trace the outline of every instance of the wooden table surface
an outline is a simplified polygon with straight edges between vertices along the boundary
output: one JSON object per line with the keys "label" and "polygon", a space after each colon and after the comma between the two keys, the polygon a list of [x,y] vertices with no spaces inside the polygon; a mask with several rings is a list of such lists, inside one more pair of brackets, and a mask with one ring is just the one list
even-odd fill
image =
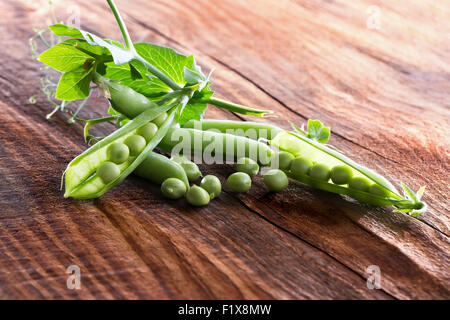
{"label": "wooden table surface", "polygon": [[[226,191],[206,208],[194,209],[182,201],[167,201],[161,195],[158,187],[133,176],[97,200],[85,201],[64,198],[59,188],[61,175],[69,161],[84,150],[81,124],[66,125],[67,114],[58,114],[48,121],[44,116],[53,108],[43,100],[34,105],[28,104],[28,98],[39,91],[39,64],[31,59],[28,41],[34,27],[44,27],[49,18],[48,1],[2,0],[0,4],[2,45],[0,62],[0,298],[167,299],[450,299],[449,105],[450,101],[450,1],[412,1],[220,0],[151,0],[116,0],[134,40],[151,42],[172,47],[185,54],[194,54],[199,64],[207,71],[214,68],[213,87],[217,96],[247,105],[272,108],[278,116],[269,120],[284,128],[289,128],[288,120],[301,125],[308,118],[320,119],[332,128],[331,143],[359,162],[376,170],[398,185],[402,180],[415,189],[427,185],[424,199],[430,210],[418,220],[385,208],[376,208],[345,200],[338,196],[293,183],[283,193],[269,194],[258,176],[249,194],[239,195]],[[81,27],[107,38],[122,39],[105,1],[57,1],[55,8],[58,18],[65,22],[78,6],[81,14]],[[81,290],[68,290],[66,268],[78,265],[81,272]],[[367,268],[372,265],[380,266],[381,289],[367,289]],[[222,181],[234,170],[232,166],[201,166],[204,173],[216,174]],[[105,103],[91,103],[81,116],[99,116],[105,114]],[[239,119],[237,115],[210,107],[205,117]],[[367,20],[379,16],[380,29],[367,28]],[[370,5],[377,5],[380,11],[371,14]],[[112,127],[104,127],[99,132],[108,133]]]}

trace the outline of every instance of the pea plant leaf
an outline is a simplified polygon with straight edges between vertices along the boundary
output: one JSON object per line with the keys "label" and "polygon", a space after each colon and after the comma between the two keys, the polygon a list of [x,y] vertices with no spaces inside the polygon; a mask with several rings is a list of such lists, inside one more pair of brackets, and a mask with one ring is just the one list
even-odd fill
{"label": "pea plant leaf", "polygon": [[199,83],[206,80],[206,77],[202,74],[195,70],[192,70],[185,66],[184,69],[184,77],[187,83],[187,84],[192,85]]}
{"label": "pea plant leaf", "polygon": [[108,60],[112,60],[111,55],[107,49],[103,47],[98,46],[89,44],[86,40],[80,39],[68,39],[62,42],[62,44],[76,48],[76,49],[85,53],[96,59],[102,59],[102,61]]}
{"label": "pea plant leaf", "polygon": [[[184,67],[194,69],[194,60],[192,56],[185,56],[177,52],[173,49],[148,43],[136,43],[135,48],[138,54],[148,62],[161,71],[173,81],[181,87],[183,87],[187,82],[184,75]],[[169,87],[156,77],[152,77],[150,86],[153,86],[166,92],[172,91]]]}
{"label": "pea plant leaf", "polygon": [[131,50],[127,50],[123,45],[115,41],[105,40],[89,32],[77,29],[77,28],[68,26],[61,24],[57,24],[48,27],[57,35],[60,36],[67,36],[75,38],[79,38],[80,36],[86,40],[88,44],[95,46],[99,46],[105,48],[109,51],[113,58],[114,63],[118,65],[130,62],[135,57],[133,52]]}
{"label": "pea plant leaf", "polygon": [[38,58],[38,60],[59,71],[64,72],[68,72],[77,68],[84,65],[87,59],[92,59],[92,56],[84,52],[79,50],[74,46],[68,43],[62,42],[50,48],[42,53]]}
{"label": "pea plant leaf", "polygon": [[183,110],[179,119],[177,119],[181,126],[190,120],[200,120],[203,116],[204,112],[207,108],[207,104],[205,101],[213,96],[213,91],[209,87],[209,83],[200,91],[195,92],[193,96]]}
{"label": "pea plant leaf", "polygon": [[[114,80],[119,81],[123,85],[127,86],[153,100],[157,100],[157,98],[161,96],[168,91],[166,91],[167,87],[161,82],[157,86],[155,83],[151,84],[151,79],[148,74],[142,75],[142,71],[138,72],[141,74],[141,78],[137,79],[132,73],[131,68],[132,68],[129,63],[120,65],[121,66],[116,65],[112,62],[110,62],[105,64],[106,67],[105,72],[102,76]],[[139,68],[134,66],[135,70],[139,70]]]}
{"label": "pea plant leaf", "polygon": [[60,36],[67,36],[75,38],[82,38],[83,36],[80,31],[76,28],[71,26],[69,26],[62,24],[53,24],[55,25],[50,25],[49,28],[55,35]]}
{"label": "pea plant leaf", "polygon": [[[181,55],[172,49],[148,43],[137,43],[135,46],[136,51],[146,60],[164,73],[181,87],[198,84],[198,89],[183,109],[177,119],[181,125],[191,119],[200,120],[207,106],[204,101],[211,97],[214,93],[208,88],[209,83],[208,78],[201,72],[201,68],[197,66],[193,57]],[[125,85],[142,94],[153,101],[157,101],[166,94],[173,90],[159,79],[155,77],[142,65],[134,61],[120,66],[112,62],[106,63],[106,71],[104,77],[119,81],[123,85]],[[132,73],[133,65],[136,69],[143,77],[139,79],[134,79]]]}
{"label": "pea plant leaf", "polygon": [[321,143],[325,143],[328,142],[330,134],[330,128],[323,125],[321,121],[319,120],[313,120],[309,119],[308,122],[308,126],[307,137],[311,139],[315,140]]}
{"label": "pea plant leaf", "polygon": [[87,69],[83,66],[82,66],[75,69],[65,73],[61,76],[56,92],[56,98],[62,100],[70,101],[80,99],[84,99],[89,96],[90,88],[90,83],[92,78],[93,70],[92,66]]}

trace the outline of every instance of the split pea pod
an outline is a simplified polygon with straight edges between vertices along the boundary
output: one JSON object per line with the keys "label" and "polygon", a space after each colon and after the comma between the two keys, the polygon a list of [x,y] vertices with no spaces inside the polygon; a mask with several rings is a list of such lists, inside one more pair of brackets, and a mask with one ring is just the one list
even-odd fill
{"label": "split pea pod", "polygon": [[379,174],[355,162],[349,158],[321,143],[297,133],[285,131],[280,133],[271,141],[272,145],[297,157],[291,164],[290,169],[285,170],[286,174],[292,178],[316,188],[335,193],[346,195],[361,202],[377,206],[393,205],[397,207],[397,211],[415,214],[419,214],[426,210],[426,204],[420,201],[420,197],[424,189],[419,190],[418,194],[413,194],[409,188],[402,184],[407,198],[401,196],[397,189],[385,178]]}
{"label": "split pea pod", "polygon": [[[65,197],[71,197],[83,199],[97,198],[119,183],[124,179],[144,160],[147,155],[160,141],[165,135],[174,122],[174,116],[178,102],[174,102],[176,103],[148,109],[121,128],[117,130],[88,149],[80,155],[70,162],[65,172]],[[137,134],[139,128],[149,123],[149,122],[170,109],[169,116],[157,131],[153,137],[147,142],[145,138]],[[138,152],[133,154],[129,151],[129,157],[124,161],[120,163],[115,163],[110,160],[111,152],[107,152],[113,144],[125,144],[129,149]]]}

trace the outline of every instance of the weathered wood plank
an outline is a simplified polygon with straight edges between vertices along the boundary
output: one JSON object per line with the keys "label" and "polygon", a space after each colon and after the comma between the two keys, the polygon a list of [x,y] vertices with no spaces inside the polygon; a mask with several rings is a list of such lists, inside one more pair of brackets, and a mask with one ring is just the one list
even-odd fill
{"label": "weathered wood plank", "polygon": [[[441,19],[449,13],[434,4],[423,28],[412,26],[412,19],[429,6],[419,0],[402,13],[395,5],[383,7],[383,29],[375,35],[364,28],[366,2],[319,4],[312,2],[232,1],[208,5],[199,1],[194,5],[188,1],[117,1],[135,39],[170,45],[185,53],[194,53],[202,66],[215,67],[214,87],[219,95],[250,105],[270,106],[281,116],[273,121],[287,128],[286,119],[297,122],[307,117],[321,118],[334,129],[333,143],[356,159],[399,181],[412,182],[414,187],[433,181],[425,196],[432,209],[420,222],[384,209],[373,209],[293,183],[284,194],[267,194],[258,178],[250,194],[241,197],[227,192],[205,209],[193,210],[181,202],[168,202],[159,195],[158,188],[133,177],[97,201],[64,200],[58,190],[60,174],[69,160],[84,149],[80,125],[68,126],[60,114],[50,123],[43,118],[50,107],[42,102],[35,106],[26,105],[27,98],[37,90],[37,65],[29,60],[26,41],[32,26],[41,25],[48,12],[41,4],[7,1],[0,4],[0,12],[12,12],[0,27],[5,49],[0,86],[0,108],[6,112],[0,123],[0,170],[5,183],[0,186],[0,203],[5,210],[0,216],[0,297],[27,298],[359,298],[449,298],[449,261],[448,162],[446,135],[438,129],[449,122],[445,102],[448,94],[445,69],[449,60],[445,50],[450,42],[433,35],[436,28],[449,28]],[[105,4],[81,1],[83,26],[104,36],[119,39],[118,32]],[[83,286],[81,291],[67,290],[65,269],[72,263],[82,267]],[[382,291],[367,290],[365,269],[372,264],[380,265],[382,273]],[[224,179],[233,168],[209,166],[201,168]],[[419,35],[417,46],[411,46],[401,30],[408,27]],[[210,109],[206,116],[236,118],[232,114]],[[102,108],[94,106],[87,115],[102,115]],[[56,13],[65,18],[65,7],[59,6]],[[14,77],[20,65],[26,76]],[[395,46],[411,53],[394,51]],[[424,62],[420,55],[431,57]]]}

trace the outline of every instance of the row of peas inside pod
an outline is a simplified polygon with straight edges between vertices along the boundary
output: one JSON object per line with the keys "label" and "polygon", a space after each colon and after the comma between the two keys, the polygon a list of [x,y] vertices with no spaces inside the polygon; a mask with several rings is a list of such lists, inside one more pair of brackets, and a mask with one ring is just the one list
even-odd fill
{"label": "row of peas inside pod", "polygon": [[338,185],[347,187],[350,189],[367,192],[381,196],[386,196],[387,194],[386,190],[363,176],[355,176],[353,171],[349,165],[338,164],[331,167],[327,164],[312,160],[308,157],[304,156],[297,156],[285,151],[281,151],[275,155],[279,157],[278,161],[280,169],[286,172],[293,178],[298,177],[307,176],[317,181],[328,182]]}
{"label": "row of peas inside pod", "polygon": [[132,157],[133,158],[139,155],[144,149],[149,141],[154,137],[158,130],[158,127],[167,119],[167,113],[163,113],[152,121],[142,126],[136,130],[136,132],[128,136],[121,142],[116,142],[110,145],[107,150],[107,160],[100,164],[97,170],[97,174],[105,185],[117,178],[121,172],[120,165],[124,163]]}

